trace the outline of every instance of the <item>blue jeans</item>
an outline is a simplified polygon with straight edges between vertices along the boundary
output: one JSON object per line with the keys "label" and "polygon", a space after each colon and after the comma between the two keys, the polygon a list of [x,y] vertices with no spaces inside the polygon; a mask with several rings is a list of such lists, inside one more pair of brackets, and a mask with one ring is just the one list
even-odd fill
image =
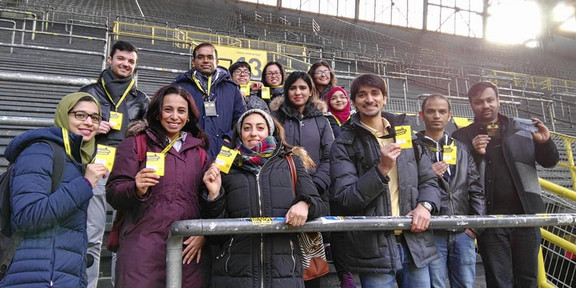
{"label": "blue jeans", "polygon": [[457,233],[440,230],[434,230],[434,236],[435,244],[438,250],[440,257],[429,264],[429,268],[431,280],[431,287],[436,288],[443,288],[447,287],[446,280],[449,279],[451,288],[472,288],[475,278],[475,270],[476,256],[474,239],[464,232]]}
{"label": "blue jeans", "polygon": [[413,261],[413,259],[405,243],[397,245],[399,254],[401,258],[403,268],[395,274],[363,273],[359,273],[359,277],[361,282],[362,288],[394,288],[395,280],[396,280],[399,288],[426,287],[430,287],[430,278],[428,268],[427,266],[420,268],[416,267]]}

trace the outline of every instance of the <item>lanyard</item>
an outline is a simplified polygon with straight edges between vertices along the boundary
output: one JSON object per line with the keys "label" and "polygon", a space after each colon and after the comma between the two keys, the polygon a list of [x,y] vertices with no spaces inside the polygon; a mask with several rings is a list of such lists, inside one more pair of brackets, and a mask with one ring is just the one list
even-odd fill
{"label": "lanyard", "polygon": [[119,103],[115,103],[113,99],[106,88],[104,79],[102,78],[101,80],[104,90],[110,101],[114,104],[115,108],[115,110],[118,108],[125,98],[133,86],[135,81],[133,77],[129,85],[118,102]]}
{"label": "lanyard", "polygon": [[66,153],[69,157],[70,159],[74,159],[71,154],[71,150],[69,137],[68,130],[64,128],[61,128],[64,145]]}
{"label": "lanyard", "polygon": [[197,77],[195,73],[193,76],[193,79],[201,91],[205,94],[208,101],[210,101],[210,94],[212,82],[212,75],[211,75],[208,77],[207,90],[206,92],[203,87]]}
{"label": "lanyard", "polygon": [[180,135],[173,140],[171,140],[171,142],[169,144],[161,153],[165,155],[174,145],[180,138],[181,140],[181,136]]}

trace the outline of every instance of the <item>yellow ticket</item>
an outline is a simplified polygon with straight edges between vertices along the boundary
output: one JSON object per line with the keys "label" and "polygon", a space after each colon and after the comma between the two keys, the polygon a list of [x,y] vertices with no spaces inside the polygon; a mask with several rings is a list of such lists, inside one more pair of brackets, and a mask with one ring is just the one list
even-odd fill
{"label": "yellow ticket", "polygon": [[228,148],[224,146],[222,146],[220,151],[216,158],[215,162],[219,167],[221,172],[222,172],[227,174],[229,171],[238,153],[238,151],[233,149]]}
{"label": "yellow ticket", "polygon": [[146,161],[146,168],[151,168],[155,170],[154,174],[158,175],[159,176],[164,176],[165,168],[165,156],[163,153],[147,152],[146,155],[147,156]]}
{"label": "yellow ticket", "polygon": [[272,219],[268,217],[259,217],[255,218],[251,218],[252,223],[255,225],[261,226],[264,225],[271,225],[272,223]]}
{"label": "yellow ticket", "polygon": [[240,91],[243,96],[246,97],[250,95],[250,85],[246,84],[244,85],[240,85]]}
{"label": "yellow ticket", "polygon": [[443,161],[450,165],[456,165],[457,159],[457,148],[453,143],[450,145],[444,145],[443,148],[443,152],[442,157],[443,155]]}
{"label": "yellow ticket", "polygon": [[110,125],[113,130],[121,130],[122,127],[123,115],[122,113],[111,111],[110,113],[110,117],[109,121]]}
{"label": "yellow ticket", "polygon": [[395,127],[396,137],[396,143],[400,144],[401,149],[408,149],[413,147],[412,144],[412,135],[411,128],[408,124],[403,126],[397,126]]}
{"label": "yellow ticket", "polygon": [[107,167],[108,171],[112,171],[112,170],[114,163],[115,158],[116,148],[100,144],[98,144],[97,147],[97,153],[94,159],[94,163],[101,164],[105,165]]}
{"label": "yellow ticket", "polygon": [[269,100],[271,98],[270,93],[270,88],[268,87],[262,87],[261,92],[261,97],[262,99],[266,99]]}

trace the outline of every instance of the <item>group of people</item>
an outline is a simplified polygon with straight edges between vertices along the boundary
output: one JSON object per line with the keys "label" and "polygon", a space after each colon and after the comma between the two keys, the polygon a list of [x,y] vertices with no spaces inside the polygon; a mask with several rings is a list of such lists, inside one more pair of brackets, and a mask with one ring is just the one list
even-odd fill
{"label": "group of people", "polygon": [[[139,50],[129,42],[117,41],[111,49],[108,68],[102,72],[97,82],[64,97],[57,106],[53,127],[28,131],[11,141],[4,155],[16,165],[12,176],[11,199],[11,226],[23,239],[0,287],[93,287],[97,285],[107,202],[115,209],[119,244],[114,256],[113,281],[115,287],[164,287],[166,279],[166,241],[173,221],[204,218],[284,217],[286,225],[299,226],[319,216],[412,216],[412,223],[408,230],[333,232],[325,235],[326,248],[330,250],[342,288],[355,287],[354,274],[365,287],[448,287],[472,287],[475,277],[476,254],[474,240],[478,241],[488,287],[536,287],[538,246],[541,240],[539,228],[508,228],[429,230],[431,215],[531,214],[544,212],[535,165],[553,167],[558,161],[558,153],[543,122],[533,119],[536,132],[523,130],[511,119],[499,113],[498,87],[489,82],[478,82],[467,92],[475,122],[450,134],[446,128],[451,119],[450,100],[436,93],[423,100],[420,114],[426,129],[402,136],[410,126],[408,116],[383,112],[389,96],[385,79],[375,74],[364,74],[353,80],[349,94],[339,86],[332,66],[324,60],[313,64],[309,71],[293,71],[287,75],[281,63],[271,62],[264,67],[261,81],[252,81],[250,64],[236,61],[227,69],[219,65],[217,49],[210,43],[200,43],[193,49],[193,69],[175,78],[174,82],[159,89],[150,99],[135,86],[134,74]],[[183,240],[183,287],[322,287],[322,277],[303,282],[297,234],[251,234],[211,237],[193,236]],[[58,143],[67,154],[63,180],[55,190],[51,189],[53,150],[43,139]],[[95,159],[97,144],[116,149],[113,168]],[[216,159],[224,146],[237,152],[228,172]]]}

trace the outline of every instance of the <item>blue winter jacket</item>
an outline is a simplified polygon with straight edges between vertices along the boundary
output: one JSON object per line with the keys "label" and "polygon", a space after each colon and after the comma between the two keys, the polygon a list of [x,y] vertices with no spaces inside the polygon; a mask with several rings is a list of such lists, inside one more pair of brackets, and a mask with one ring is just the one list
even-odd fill
{"label": "blue winter jacket", "polygon": [[87,287],[86,277],[85,279],[87,242],[86,223],[88,202],[93,195],[92,188],[84,179],[80,155],[82,136],[70,134],[71,153],[74,160],[67,156],[61,184],[55,191],[51,193],[51,178],[53,162],[53,148],[47,143],[34,141],[49,140],[64,146],[61,129],[57,127],[32,130],[18,136],[11,141],[5,151],[6,158],[15,165],[12,176],[11,189],[11,203],[12,207],[11,224],[13,230],[22,235],[23,239],[5,276],[0,283],[0,287]]}
{"label": "blue winter jacket", "polygon": [[222,146],[227,145],[224,141],[224,138],[232,139],[234,125],[239,118],[246,110],[246,105],[243,97],[236,83],[229,80],[229,73],[224,67],[218,67],[213,75],[212,84],[209,98],[211,102],[215,102],[216,108],[217,116],[206,116],[204,104],[205,100],[205,95],[202,89],[199,88],[192,76],[195,70],[193,69],[176,77],[173,83],[180,86],[189,92],[193,97],[199,113],[199,125],[207,134],[210,138],[208,154],[212,161],[219,152]]}

